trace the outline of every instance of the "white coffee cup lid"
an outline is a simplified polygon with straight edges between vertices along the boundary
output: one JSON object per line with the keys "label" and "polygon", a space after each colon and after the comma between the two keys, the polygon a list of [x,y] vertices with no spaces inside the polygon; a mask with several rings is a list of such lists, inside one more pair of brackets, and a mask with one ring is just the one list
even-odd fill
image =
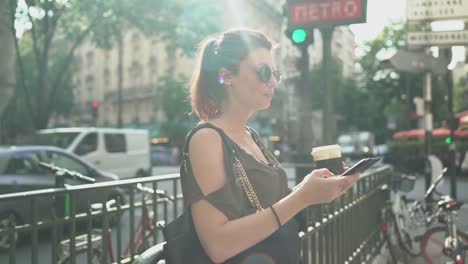
{"label": "white coffee cup lid", "polygon": [[342,156],[341,153],[341,147],[338,145],[328,145],[326,146],[314,147],[312,150],[311,154],[313,157],[315,161],[320,160],[336,158],[340,158]]}

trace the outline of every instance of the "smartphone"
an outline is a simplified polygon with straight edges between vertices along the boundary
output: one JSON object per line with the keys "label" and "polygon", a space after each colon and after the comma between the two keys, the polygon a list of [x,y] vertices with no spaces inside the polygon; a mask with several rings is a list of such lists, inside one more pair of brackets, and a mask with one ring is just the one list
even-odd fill
{"label": "smartphone", "polygon": [[354,165],[350,168],[341,174],[341,176],[345,176],[354,174],[360,172],[358,173],[362,173],[373,165],[380,160],[380,157],[373,157],[371,158],[366,158],[361,160]]}

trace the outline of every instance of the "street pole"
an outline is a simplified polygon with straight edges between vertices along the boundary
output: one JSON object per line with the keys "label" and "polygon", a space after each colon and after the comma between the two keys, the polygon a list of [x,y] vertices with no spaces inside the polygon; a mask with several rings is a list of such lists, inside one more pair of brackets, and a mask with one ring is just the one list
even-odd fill
{"label": "street pole", "polygon": [[410,82],[410,73],[404,73],[406,90],[406,94],[407,112],[407,123],[406,125],[408,130],[412,129],[412,121],[411,117],[412,109],[412,100]]}
{"label": "street pole", "polygon": [[[454,138],[454,134],[456,126],[455,122],[455,118],[453,110],[453,77],[452,72],[450,69],[446,74],[446,79],[448,102],[448,126],[449,124],[451,142],[449,144],[449,159],[450,185],[451,195],[455,200],[457,196],[456,189],[456,143]],[[443,49],[443,54],[450,62],[452,57],[452,52],[451,47]]]}
{"label": "street pole", "polygon": [[[425,72],[424,85],[424,89],[423,94],[425,102],[424,115],[425,137],[425,174],[426,190],[430,188],[431,182],[431,171],[428,157],[432,154],[432,140],[433,120],[431,108],[432,94],[432,79],[431,72]],[[431,199],[431,197],[428,198]]]}
{"label": "street pole", "polygon": [[308,90],[310,89],[309,84],[309,74],[310,76],[309,67],[309,58],[308,49],[309,45],[303,45],[299,47],[301,52],[301,56],[298,60],[297,66],[300,72],[300,76],[299,85],[301,100],[300,101],[300,115],[301,117],[299,121],[300,127],[299,135],[300,141],[298,147],[299,152],[307,156],[300,162],[305,162],[310,159],[310,155],[311,147],[308,146],[312,143],[307,136],[310,134],[310,129],[307,125],[311,123],[306,121],[309,116],[306,114],[311,112],[310,101],[308,101]]}
{"label": "street pole", "polygon": [[[308,50],[309,45],[301,45],[300,48],[301,55],[297,62],[297,67],[300,73],[297,87],[299,92],[299,118],[298,122],[299,134],[299,139],[296,145],[297,154],[295,154],[294,161],[299,164],[311,164],[311,154],[313,136],[311,132],[311,114],[312,108],[309,99],[310,89],[309,74],[310,76],[309,66],[310,60]],[[305,175],[307,175],[314,168],[306,166],[305,167],[296,167],[296,182],[301,182]]]}
{"label": "street pole", "polygon": [[323,114],[322,118],[323,122],[323,141],[324,145],[335,144],[336,134],[335,136],[336,130],[334,104],[334,88],[331,84],[330,59],[331,61],[331,44],[332,34],[335,27],[325,27],[320,29],[323,41],[322,75],[323,81],[324,100],[325,104],[323,108]]}
{"label": "street pole", "polygon": [[123,108],[123,100],[122,96],[123,84],[123,37],[121,34],[118,38],[118,93],[117,106],[118,110],[117,116],[118,114],[117,121],[117,126],[118,128],[122,128],[123,122],[122,118]]}

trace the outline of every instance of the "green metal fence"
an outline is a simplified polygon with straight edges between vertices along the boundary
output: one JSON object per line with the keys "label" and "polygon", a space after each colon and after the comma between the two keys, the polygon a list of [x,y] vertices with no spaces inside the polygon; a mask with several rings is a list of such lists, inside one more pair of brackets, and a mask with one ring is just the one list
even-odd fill
{"label": "green metal fence", "polygon": [[[143,248],[162,241],[161,230],[156,230],[147,237],[141,238],[139,228],[145,225],[145,211],[155,221],[169,221],[179,215],[183,208],[179,178],[178,174],[124,180],[10,194],[0,195],[0,241],[7,241],[6,246],[0,253],[0,263],[129,263],[133,261]],[[307,230],[299,234],[302,239],[302,253],[303,263],[366,263],[373,256],[382,242],[379,219],[380,210],[388,199],[388,193],[380,188],[387,183],[392,171],[390,167],[386,166],[363,176],[354,189],[335,202],[326,205],[310,207],[306,210]],[[140,184],[155,190],[166,190],[168,195],[176,198],[174,203],[156,193],[147,193],[136,187]],[[110,198],[120,201],[108,208],[104,206]],[[101,210],[90,208],[97,203],[101,205]],[[93,262],[93,256],[99,260]]]}
{"label": "green metal fence", "polygon": [[[148,211],[148,215],[155,221],[167,221],[174,218],[181,211],[182,205],[180,191],[179,174],[156,176],[111,182],[106,182],[34,191],[0,195],[0,212],[2,212],[0,228],[0,240],[4,247],[0,254],[0,263],[92,263],[92,257],[100,258],[102,263],[127,263],[133,261],[139,252],[145,248],[143,244],[152,245],[163,240],[160,230],[142,238],[140,230],[146,220],[143,216],[144,209]],[[143,199],[144,192],[137,188],[138,183],[155,190],[162,189],[167,191],[168,196],[175,197],[175,202],[169,202],[167,198],[162,198],[156,193],[145,193],[145,199]],[[105,205],[110,198],[120,201],[108,208]],[[92,209],[92,205],[96,208],[99,203],[101,209]]]}
{"label": "green metal fence", "polygon": [[388,184],[392,171],[391,166],[384,166],[370,173],[366,173],[353,188],[340,198],[333,202],[328,204],[310,207],[306,209],[307,229],[299,234],[302,239],[302,259],[304,264],[315,263],[325,263],[329,264],[340,263],[369,263],[378,252],[383,242],[383,237],[380,231],[380,221],[381,209],[385,207],[389,199]]}

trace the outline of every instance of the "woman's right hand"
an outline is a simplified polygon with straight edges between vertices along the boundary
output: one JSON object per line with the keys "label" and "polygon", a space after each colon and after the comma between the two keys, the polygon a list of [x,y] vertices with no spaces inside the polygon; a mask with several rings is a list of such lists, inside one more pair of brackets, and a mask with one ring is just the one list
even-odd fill
{"label": "woman's right hand", "polygon": [[304,178],[301,182],[295,189],[306,207],[311,205],[331,202],[343,194],[359,179],[360,173],[347,176],[335,176],[332,172],[325,168],[314,170]]}

